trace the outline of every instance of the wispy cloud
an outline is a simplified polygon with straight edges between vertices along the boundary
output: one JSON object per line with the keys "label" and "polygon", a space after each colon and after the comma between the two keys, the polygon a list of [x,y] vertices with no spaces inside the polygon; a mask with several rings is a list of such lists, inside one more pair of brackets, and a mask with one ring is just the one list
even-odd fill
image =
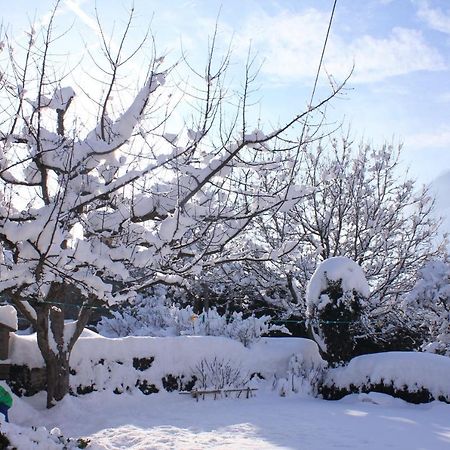
{"label": "wispy cloud", "polygon": [[431,7],[428,1],[418,1],[417,3],[418,5],[417,16],[427,24],[431,28],[438,31],[448,34],[450,34],[450,8],[446,13],[440,9]]}
{"label": "wispy cloud", "polygon": [[[332,30],[325,58],[324,68],[334,76],[341,79],[348,75],[354,63],[355,69],[352,79],[355,83],[377,82],[393,76],[402,75],[417,71],[429,71],[442,70],[446,68],[445,60],[436,49],[429,45],[420,31],[411,28],[394,28],[386,37],[375,37],[368,34],[350,39],[345,38]],[[253,45],[266,60],[262,71],[280,81],[290,81],[313,76],[317,67],[329,18],[328,14],[315,9],[310,9],[300,13],[294,14],[283,12],[273,16],[261,13],[249,19],[241,32],[237,33],[239,41],[247,43],[251,40]]]}
{"label": "wispy cloud", "polygon": [[86,25],[93,31],[97,34],[99,34],[99,30],[98,25],[96,19],[92,17],[83,11],[80,5],[83,3],[78,0],[65,0],[64,5],[71,11]]}

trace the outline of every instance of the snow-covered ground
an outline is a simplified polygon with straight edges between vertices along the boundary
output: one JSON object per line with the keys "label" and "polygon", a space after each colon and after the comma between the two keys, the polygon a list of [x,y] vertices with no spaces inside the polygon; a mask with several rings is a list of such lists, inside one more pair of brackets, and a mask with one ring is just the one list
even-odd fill
{"label": "snow-covered ground", "polygon": [[67,397],[51,410],[45,410],[43,393],[28,399],[17,399],[10,415],[11,421],[20,426],[44,426],[48,428],[59,427],[66,437],[87,437],[92,440],[89,448],[98,449],[162,450],[169,449],[230,449],[234,450],[255,449],[294,449],[309,450],[338,448],[343,449],[372,449],[431,450],[450,449],[450,405],[441,402],[419,405],[413,405],[383,394],[353,394],[339,401],[328,401],[295,395],[281,397],[268,388],[260,390],[254,398],[241,398],[205,399],[197,402],[189,396],[176,393],[163,393],[145,396],[139,392],[117,395],[105,391],[80,397]]}
{"label": "snow-covered ground", "polygon": [[[67,397],[50,410],[45,409],[45,392],[30,398],[14,398],[14,404],[10,412],[11,426],[0,422],[0,427],[19,450],[37,449],[50,450],[75,449],[75,440],[63,447],[64,438],[89,438],[92,450],[228,449],[233,450],[256,449],[324,450],[336,448],[347,449],[450,450],[450,404],[437,401],[416,406],[380,393],[350,395],[339,401],[328,401],[308,396],[314,376],[323,366],[316,344],[312,340],[293,338],[262,338],[248,347],[227,338],[206,336],[105,338],[86,331],[76,344],[70,363],[77,373],[71,376],[72,387],[93,385],[99,391],[78,397]],[[450,358],[418,352],[389,352],[354,358],[347,367],[332,369],[325,373],[325,381],[340,388],[385,382],[399,389],[407,386],[412,393],[424,388],[436,397],[450,398]],[[196,402],[191,396],[163,390],[162,379],[165,375],[186,376],[187,381],[202,361],[211,361],[217,357],[221,361],[228,361],[230,368],[239,368],[242,374],[260,373],[264,378],[252,377],[251,386],[259,388],[254,398],[208,398]],[[41,367],[43,363],[37,348],[35,335],[24,336],[12,335],[10,350],[11,361],[17,364],[28,363],[30,367]],[[145,396],[136,387],[141,379],[155,384],[160,393]],[[133,358],[151,358],[149,368],[136,367]],[[113,393],[120,385],[125,392],[119,396]],[[295,383],[299,394],[291,392]],[[288,393],[286,397],[279,396],[280,392]]]}

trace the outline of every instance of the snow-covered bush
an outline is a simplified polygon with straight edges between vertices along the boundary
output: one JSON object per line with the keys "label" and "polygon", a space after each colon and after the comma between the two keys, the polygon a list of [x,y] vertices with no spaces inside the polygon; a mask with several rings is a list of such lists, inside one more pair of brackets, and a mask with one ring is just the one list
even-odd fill
{"label": "snow-covered bush", "polygon": [[202,359],[195,367],[192,373],[196,380],[195,387],[197,389],[215,389],[217,390],[235,388],[242,388],[246,386],[250,379],[250,375],[244,372],[241,366],[231,359],[223,359],[216,357],[209,359]]}
{"label": "snow-covered bush", "polygon": [[287,376],[279,378],[274,377],[273,387],[281,396],[285,396],[291,393],[306,395],[316,395],[320,384],[323,378],[326,365],[325,361],[321,360],[319,362],[307,359],[300,353],[297,353],[292,355],[289,361],[288,366]]}
{"label": "snow-covered bush", "polygon": [[253,315],[244,319],[242,312],[233,312],[230,317],[220,315],[216,309],[212,308],[199,314],[195,314],[193,307],[189,306],[182,308],[170,303],[167,297],[167,291],[162,288],[154,291],[154,295],[150,297],[140,297],[134,304],[114,312],[112,318],[103,318],[97,325],[98,332],[107,337],[144,336],[179,336],[183,335],[204,336],[222,336],[238,340],[247,346],[260,337],[272,331],[281,331],[288,332],[285,328],[275,325],[271,325],[269,316],[257,317]]}
{"label": "snow-covered bush", "polygon": [[327,399],[339,399],[350,393],[367,392],[373,391],[386,393],[413,403],[423,403],[438,400],[450,403],[450,385],[449,381],[450,367],[450,358],[444,356],[417,352],[387,352],[375,354],[358,356],[350,361],[347,366],[334,368],[328,370],[320,387],[320,393]]}
{"label": "snow-covered bush", "polygon": [[96,325],[97,330],[101,335],[112,338],[130,336],[154,336],[177,335],[176,324],[173,315],[170,301],[166,296],[167,290],[161,286],[152,290],[152,295],[146,296],[139,296],[132,300],[129,304],[118,309],[110,312],[110,317],[104,317]]}
{"label": "snow-covered bush", "polygon": [[419,273],[419,279],[411,292],[405,299],[402,305],[406,312],[413,316],[418,317],[421,322],[429,331],[429,335],[422,348],[427,351],[450,356],[450,264],[445,261],[436,260],[427,264]]}
{"label": "snow-covered bush", "polygon": [[336,257],[326,260],[318,266],[308,285],[307,294],[307,315],[309,323],[309,332],[318,345],[322,355],[331,365],[336,365],[350,360],[355,346],[354,331],[361,318],[361,312],[369,295],[369,287],[362,270],[354,261],[344,257]]}

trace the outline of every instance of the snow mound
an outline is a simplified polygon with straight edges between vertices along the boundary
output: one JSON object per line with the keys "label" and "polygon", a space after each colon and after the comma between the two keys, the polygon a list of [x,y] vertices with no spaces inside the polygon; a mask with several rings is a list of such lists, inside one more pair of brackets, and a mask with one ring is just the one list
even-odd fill
{"label": "snow mound", "polygon": [[23,427],[11,423],[7,423],[0,419],[0,433],[8,439],[10,445],[6,448],[46,450],[72,450],[80,448],[81,442],[74,439],[64,437],[59,428],[54,428],[50,430],[44,427]]}
{"label": "snow mound", "polygon": [[6,325],[8,327],[14,330],[17,330],[17,312],[15,308],[11,305],[2,305],[4,306],[0,306],[0,324]]}
{"label": "snow mound", "polygon": [[306,295],[307,306],[310,311],[313,306],[317,306],[321,301],[321,293],[326,289],[328,285],[327,281],[337,281],[342,280],[342,288],[344,292],[355,291],[367,299],[370,293],[369,286],[363,271],[359,265],[351,259],[344,257],[332,257],[322,262],[315,271],[308,284]]}
{"label": "snow mound", "polygon": [[350,392],[355,390],[374,385],[382,385],[391,387],[395,390],[411,393],[417,393],[424,390],[428,391],[434,399],[441,399],[450,402],[450,358],[443,356],[428,353],[406,352],[387,352],[375,354],[359,356],[351,360],[347,366],[330,369],[326,374],[324,380],[324,385],[336,389],[345,389]]}

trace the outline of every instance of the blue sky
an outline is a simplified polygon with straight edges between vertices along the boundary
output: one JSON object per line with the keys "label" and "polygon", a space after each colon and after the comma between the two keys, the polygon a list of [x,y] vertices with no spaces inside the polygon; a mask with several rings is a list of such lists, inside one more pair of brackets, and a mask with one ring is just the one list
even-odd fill
{"label": "blue sky", "polygon": [[[420,182],[427,182],[450,169],[450,1],[444,0],[338,0],[333,24],[325,58],[324,69],[339,81],[346,77],[354,62],[355,67],[344,98],[336,100],[329,111],[329,119],[350,126],[354,137],[376,143],[387,142],[404,142],[404,159]],[[237,74],[244,63],[249,42],[263,64],[259,77],[261,112],[273,121],[303,109],[309,97],[332,5],[332,0],[221,0],[134,0],[137,16],[132,32],[138,38],[150,23],[159,50],[174,60],[180,56],[180,41],[193,63],[201,65],[206,53],[207,39],[212,32],[219,11],[219,42],[223,49],[232,38],[234,50],[233,67]],[[132,3],[126,0],[62,0],[58,20],[62,28],[72,24],[70,52],[82,52],[84,42],[89,45],[97,39],[93,29],[94,6],[99,11],[102,22],[110,32],[113,26],[120,27]],[[3,24],[9,24],[15,35],[25,29],[30,19],[43,20],[53,1],[16,0],[3,11]],[[326,78],[324,70],[319,86],[318,97],[326,88]]]}

